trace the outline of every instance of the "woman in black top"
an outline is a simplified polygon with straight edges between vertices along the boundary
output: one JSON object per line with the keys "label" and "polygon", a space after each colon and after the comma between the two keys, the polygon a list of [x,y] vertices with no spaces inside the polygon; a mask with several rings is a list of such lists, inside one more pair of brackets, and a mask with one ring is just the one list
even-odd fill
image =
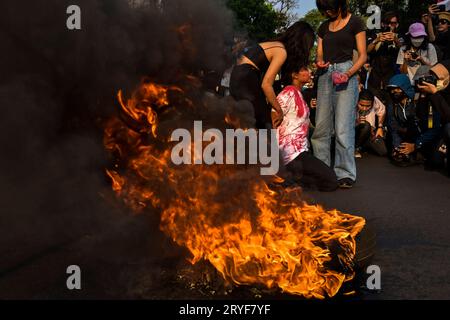
{"label": "woman in black top", "polygon": [[230,93],[237,100],[247,100],[251,102],[255,112],[256,124],[256,128],[261,129],[268,129],[272,128],[271,110],[274,109],[276,113],[274,121],[275,127],[279,126],[283,120],[283,113],[277,100],[273,86],[276,77],[283,68],[283,73],[287,73],[291,70],[298,69],[299,66],[307,66],[309,62],[310,52],[314,44],[315,36],[314,32],[311,26],[304,22],[297,22],[278,38],[273,41],[265,42],[259,44],[245,49],[243,53],[232,72],[230,82]]}
{"label": "woman in black top", "polygon": [[[355,134],[356,108],[358,100],[358,82],[356,74],[367,60],[366,41],[366,27],[363,21],[349,12],[347,0],[317,0],[317,5],[320,12],[329,19],[319,27],[317,63],[320,73],[318,81],[318,93],[316,115],[316,127],[312,139],[312,143],[315,155],[317,157],[331,167],[331,138],[334,132],[336,139],[336,146],[334,168],[342,188],[351,188],[356,180],[356,165],[354,157],[355,145]],[[358,51],[358,60],[353,64],[354,50]]]}

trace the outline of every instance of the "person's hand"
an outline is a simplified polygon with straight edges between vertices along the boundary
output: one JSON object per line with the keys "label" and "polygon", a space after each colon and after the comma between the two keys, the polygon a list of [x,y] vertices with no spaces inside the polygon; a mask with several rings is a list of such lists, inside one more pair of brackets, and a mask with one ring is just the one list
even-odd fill
{"label": "person's hand", "polygon": [[317,105],[317,99],[313,98],[315,99],[312,99],[310,104],[312,105],[310,106],[312,109],[316,109]]}
{"label": "person's hand", "polygon": [[411,53],[410,51],[406,51],[404,54],[404,60],[409,61],[411,61],[412,60]]}
{"label": "person's hand", "polygon": [[438,14],[440,11],[438,6],[436,5],[438,4],[433,4],[428,7],[428,12],[432,15]]}
{"label": "person's hand", "polygon": [[332,78],[333,82],[335,85],[339,85],[343,84],[348,83],[350,76],[349,78],[348,72],[344,73],[343,73],[336,71],[332,73]]}
{"label": "person's hand", "polygon": [[423,82],[423,85],[418,85],[418,88],[421,92],[430,94],[432,95],[437,93],[438,91],[437,87],[431,83]]}
{"label": "person's hand", "polygon": [[277,110],[272,112],[272,120],[273,126],[275,129],[279,127],[282,123],[284,119],[284,116],[282,111],[281,110]]}
{"label": "person's hand", "polygon": [[330,64],[330,62],[325,63],[324,61],[317,61],[316,63],[317,67],[321,69],[328,68]]}
{"label": "person's hand", "polygon": [[384,42],[385,40],[385,38],[384,33],[380,33],[376,35],[378,36],[377,37],[374,41],[373,44],[375,44],[375,45],[381,42]]}
{"label": "person's hand", "polygon": [[383,34],[383,38],[386,39],[383,41],[387,41],[390,42],[395,40],[396,36],[396,34],[392,32],[387,32]]}
{"label": "person's hand", "polygon": [[378,128],[375,135],[375,138],[384,138],[385,133],[384,132],[383,128]]}
{"label": "person's hand", "polygon": [[420,62],[421,64],[426,65],[426,63],[423,57],[419,55],[414,61]]}
{"label": "person's hand", "polygon": [[400,153],[407,155],[408,155],[412,154],[415,150],[415,144],[413,143],[402,143],[400,146]]}

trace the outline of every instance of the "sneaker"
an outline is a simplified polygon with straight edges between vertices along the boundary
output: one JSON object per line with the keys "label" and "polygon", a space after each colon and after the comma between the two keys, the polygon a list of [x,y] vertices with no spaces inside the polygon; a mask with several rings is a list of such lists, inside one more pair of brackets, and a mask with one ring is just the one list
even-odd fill
{"label": "sneaker", "polygon": [[355,153],[355,158],[357,159],[361,159],[362,157],[362,155],[360,151],[358,150],[356,150]]}
{"label": "sneaker", "polygon": [[354,187],[355,181],[354,181],[349,178],[345,178],[340,180],[339,181],[339,187],[342,189],[350,189]]}

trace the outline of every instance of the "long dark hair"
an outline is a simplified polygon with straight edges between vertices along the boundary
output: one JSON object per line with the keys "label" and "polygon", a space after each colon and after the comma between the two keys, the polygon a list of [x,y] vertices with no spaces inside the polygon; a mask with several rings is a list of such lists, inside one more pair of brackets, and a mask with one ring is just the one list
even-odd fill
{"label": "long dark hair", "polygon": [[398,12],[396,11],[389,11],[384,14],[382,20],[387,26],[393,18],[397,18],[398,22],[400,22],[400,16]]}
{"label": "long dark hair", "polygon": [[348,0],[316,0],[316,4],[319,11],[323,14],[325,14],[327,10],[337,13],[340,11],[343,18],[346,18],[349,13],[349,9]]}
{"label": "long dark hair", "polygon": [[282,68],[282,76],[286,75],[299,70],[303,67],[308,67],[310,60],[310,54],[315,42],[315,33],[312,27],[307,23],[302,21],[298,21],[286,30],[286,31],[274,40],[283,43],[283,44],[287,52],[287,59]]}

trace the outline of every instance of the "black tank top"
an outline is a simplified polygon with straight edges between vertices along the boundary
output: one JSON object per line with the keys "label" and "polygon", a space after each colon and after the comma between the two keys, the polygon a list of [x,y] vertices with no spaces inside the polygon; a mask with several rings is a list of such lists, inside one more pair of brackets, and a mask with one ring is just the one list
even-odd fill
{"label": "black tank top", "polygon": [[243,55],[253,62],[258,68],[262,73],[268,72],[267,71],[270,65],[270,62],[267,57],[265,53],[265,50],[266,50],[277,47],[282,48],[284,47],[278,46],[274,46],[264,50],[259,44],[257,45],[245,48],[243,52]]}

